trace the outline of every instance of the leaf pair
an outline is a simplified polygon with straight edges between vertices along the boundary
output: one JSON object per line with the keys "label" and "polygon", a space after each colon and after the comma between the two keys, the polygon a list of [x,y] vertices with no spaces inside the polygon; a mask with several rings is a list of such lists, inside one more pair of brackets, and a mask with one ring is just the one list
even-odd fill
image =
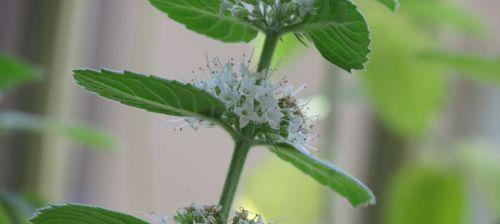
{"label": "leaf pair", "polygon": [[[226,109],[220,101],[208,93],[191,85],[150,76],[144,76],[130,72],[118,73],[105,70],[98,71],[86,70],[75,70],[75,77],[78,84],[82,86],[86,89],[106,98],[120,102],[124,104],[154,112],[169,115],[188,117],[192,116],[197,117],[223,125],[225,123],[219,119]],[[374,197],[370,190],[357,180],[324,161],[315,158],[311,155],[303,153],[289,145],[279,145],[279,150],[270,147],[271,152],[275,153],[280,158],[290,163],[319,182],[329,187],[348,199],[353,206],[369,204],[374,203]],[[231,128],[226,126],[226,130]],[[238,137],[236,134],[232,137]]]}
{"label": "leaf pair", "polygon": [[[289,32],[300,34],[304,34],[310,37],[316,47],[325,59],[349,72],[353,69],[363,69],[369,52],[369,32],[364,18],[355,5],[348,0],[317,0],[315,6],[318,7],[318,12],[309,19],[298,25],[282,31],[282,34]],[[151,4],[174,20],[185,25],[189,29],[193,31],[224,42],[248,42],[256,37],[258,31],[257,27],[245,21],[240,20],[228,14],[221,14],[220,11],[221,0],[203,0],[189,1],[167,0],[150,0]],[[397,4],[396,0],[377,0],[395,10]]]}

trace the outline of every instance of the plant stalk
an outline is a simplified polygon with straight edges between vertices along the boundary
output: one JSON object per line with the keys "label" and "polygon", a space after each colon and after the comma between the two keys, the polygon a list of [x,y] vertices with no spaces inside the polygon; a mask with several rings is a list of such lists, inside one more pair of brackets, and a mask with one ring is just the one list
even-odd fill
{"label": "plant stalk", "polygon": [[227,221],[237,188],[240,177],[242,173],[245,161],[252,143],[244,140],[242,141],[238,141],[235,146],[232,158],[228,172],[226,178],[223,191],[219,201],[219,203],[222,207],[221,214],[224,224]]}
{"label": "plant stalk", "polygon": [[270,68],[276,46],[280,38],[280,34],[271,33],[267,33],[266,36],[264,44],[260,58],[257,71],[260,72],[266,70]]}
{"label": "plant stalk", "polygon": [[[247,126],[246,128],[242,130],[244,136],[250,138],[243,138],[237,139],[229,169],[226,178],[223,190],[219,202],[222,207],[221,213],[222,223],[226,223],[228,219],[230,211],[241,175],[243,170],[244,164],[252,143],[249,139],[253,140],[255,136],[254,127]],[[260,58],[257,71],[259,72],[268,70],[271,64],[276,46],[280,37],[279,34],[268,34],[266,36],[262,52]]]}

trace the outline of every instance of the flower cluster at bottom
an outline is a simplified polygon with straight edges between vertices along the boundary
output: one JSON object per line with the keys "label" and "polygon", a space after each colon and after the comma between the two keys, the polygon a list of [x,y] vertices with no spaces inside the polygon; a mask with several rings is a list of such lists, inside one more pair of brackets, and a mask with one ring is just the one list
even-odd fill
{"label": "flower cluster at bottom", "polygon": [[[179,209],[172,219],[177,224],[219,224],[223,223],[220,215],[221,209],[221,205],[205,205],[203,206],[199,205],[193,204],[189,206]],[[258,214],[253,215],[247,210],[240,208],[240,211],[235,212],[235,216],[227,223],[236,224],[264,224],[262,216]],[[162,218],[160,219],[153,217],[154,220],[157,220],[158,224],[167,224],[167,218]]]}
{"label": "flower cluster at bottom", "polygon": [[[305,104],[295,98],[295,95],[306,86],[304,85],[294,91],[292,86],[287,84],[287,80],[283,79],[277,83],[270,82],[270,73],[266,72],[252,72],[243,62],[240,66],[239,73],[235,71],[233,64],[229,62],[225,64],[217,66],[207,65],[210,73],[210,78],[206,80],[195,80],[193,84],[196,87],[204,90],[223,102],[227,110],[224,116],[225,122],[239,130],[240,130],[250,125],[256,129],[256,134],[268,140],[270,139],[291,144],[302,151],[308,152],[307,148],[313,148],[308,144],[317,136],[314,132],[312,123],[312,119],[307,116],[304,110],[306,109]],[[210,125],[210,123],[193,117],[190,117],[185,119],[194,129],[204,125]]]}
{"label": "flower cluster at bottom", "polygon": [[220,210],[221,212],[221,206],[217,205],[203,206],[192,204],[192,205],[181,209],[177,211],[177,213],[173,216],[173,220],[178,224],[217,224],[221,223]]}

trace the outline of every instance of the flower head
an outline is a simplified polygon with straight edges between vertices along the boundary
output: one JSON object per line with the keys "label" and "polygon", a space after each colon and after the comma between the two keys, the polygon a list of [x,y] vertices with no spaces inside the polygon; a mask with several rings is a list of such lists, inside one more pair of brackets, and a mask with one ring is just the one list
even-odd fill
{"label": "flower head", "polygon": [[259,0],[255,1],[247,0],[223,0],[221,7],[221,14],[228,10],[232,16],[242,19],[252,24],[265,31],[278,31],[285,27],[298,24],[304,21],[308,15],[315,14],[316,12],[314,5],[315,0]]}
{"label": "flower head", "polygon": [[[235,71],[234,66],[231,62],[221,65],[208,65],[210,74],[210,78],[206,80],[197,80],[193,82],[194,86],[204,90],[221,101],[226,106],[226,112],[223,116],[224,122],[235,128],[237,130],[241,130],[250,125],[255,128],[257,138],[262,138],[266,141],[270,139],[291,144],[300,150],[304,149],[316,136],[313,129],[312,123],[312,119],[306,116],[305,108],[295,96],[305,85],[296,90],[284,79],[276,83],[271,82],[269,78],[269,73],[265,72],[252,72],[247,65],[242,63],[239,69],[239,73]],[[190,126],[196,129],[202,126],[211,126],[210,122],[190,117],[185,119]]]}

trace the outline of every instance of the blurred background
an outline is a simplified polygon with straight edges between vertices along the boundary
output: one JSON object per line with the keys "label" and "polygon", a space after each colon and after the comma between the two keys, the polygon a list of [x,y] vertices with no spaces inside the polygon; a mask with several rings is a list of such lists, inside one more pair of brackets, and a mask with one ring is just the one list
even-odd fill
{"label": "blurred background", "polygon": [[[287,76],[293,86],[309,85],[300,95],[310,98],[311,110],[320,114],[317,128],[321,137],[313,144],[320,149],[318,156],[333,162],[366,183],[379,199],[375,206],[352,209],[347,201],[262,149],[252,149],[234,208],[243,207],[261,213],[271,223],[302,224],[306,223],[373,224],[473,223],[500,224],[500,0],[403,0],[396,14],[375,1],[359,0],[359,4],[372,32],[372,51],[366,70],[348,74],[327,63],[314,48],[307,48],[290,36],[285,36],[278,48],[274,64],[279,66],[275,77]],[[175,131],[170,117],[150,113],[102,99],[85,92],[74,84],[71,71],[76,68],[104,68],[152,74],[171,79],[190,80],[198,67],[204,65],[206,56],[239,60],[259,49],[262,39],[246,44],[224,44],[189,31],[149,5],[146,0],[0,0],[0,223],[25,223],[35,208],[50,203],[74,202],[91,204],[127,212],[145,218],[143,212],[172,213],[178,208],[193,203],[212,204],[217,202],[231,156],[232,140],[219,128]]]}

